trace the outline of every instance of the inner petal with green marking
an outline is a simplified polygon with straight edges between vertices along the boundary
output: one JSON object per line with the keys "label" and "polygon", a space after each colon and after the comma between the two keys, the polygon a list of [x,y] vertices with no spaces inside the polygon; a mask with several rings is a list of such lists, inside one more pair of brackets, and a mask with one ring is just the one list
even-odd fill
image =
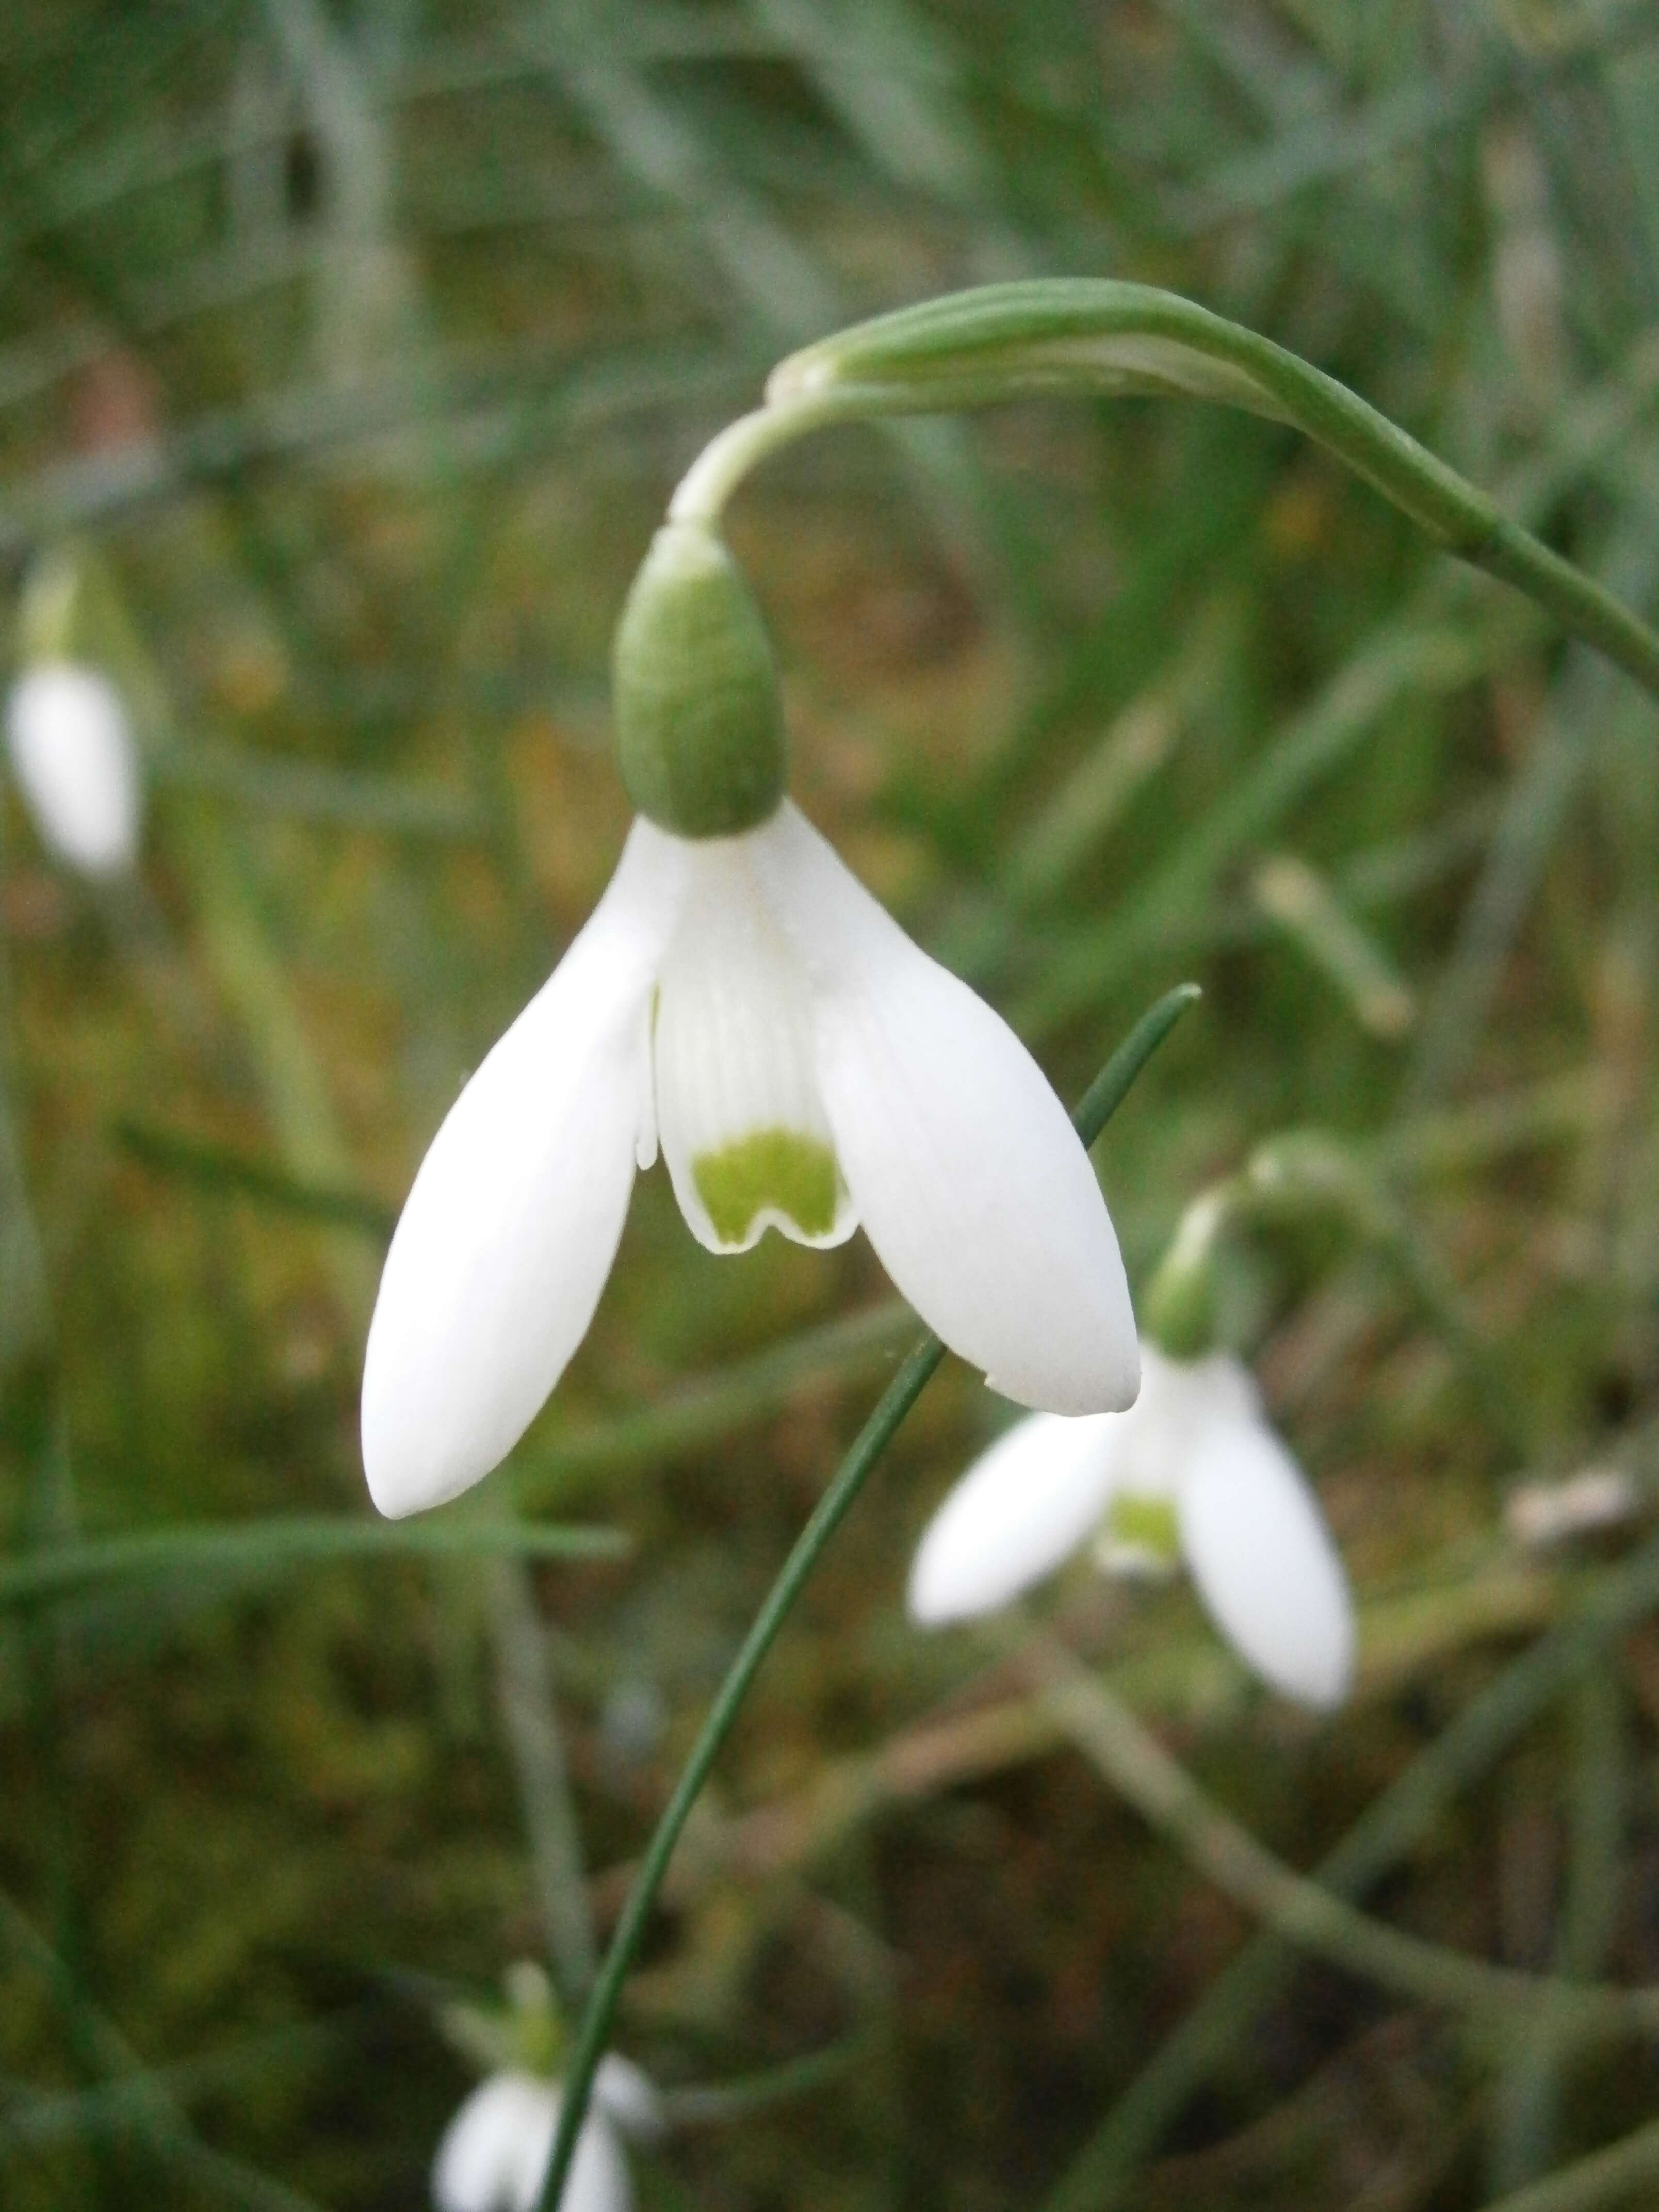
{"label": "inner petal with green marking", "polygon": [[1180,1535],[1175,1505],[1168,1498],[1121,1492],[1114,1498],[1094,1543],[1097,1563],[1109,1572],[1162,1577],[1174,1572],[1180,1562]]}
{"label": "inner petal with green marking", "polygon": [[743,837],[705,840],[693,848],[686,908],[659,972],[653,1036],[655,1102],[661,1149],[688,1224],[708,1249],[728,1254],[747,1250],[772,1227],[793,1240],[821,1247],[840,1243],[853,1233],[857,1215],[838,1165],[832,1131],[818,1088],[811,996],[806,979],[760,897]]}
{"label": "inner petal with green marking", "polygon": [[813,1137],[781,1126],[763,1128],[694,1157],[692,1166],[696,1188],[722,1245],[740,1247],[749,1242],[755,1224],[792,1223],[801,1237],[822,1238],[832,1234],[844,1193],[833,1150]]}

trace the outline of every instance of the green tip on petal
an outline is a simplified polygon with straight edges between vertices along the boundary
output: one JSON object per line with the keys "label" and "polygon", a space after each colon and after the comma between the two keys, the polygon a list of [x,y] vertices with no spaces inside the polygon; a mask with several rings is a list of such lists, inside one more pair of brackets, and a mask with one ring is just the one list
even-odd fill
{"label": "green tip on petal", "polygon": [[696,1187],[717,1236],[725,1245],[742,1246],[758,1215],[769,1210],[789,1218],[807,1238],[829,1236],[836,1223],[841,1188],[836,1156],[828,1146],[779,1126],[757,1131],[693,1160]]}
{"label": "green tip on petal", "polygon": [[1114,1498],[1097,1540],[1096,1551],[1103,1564],[1118,1571],[1132,1571],[1156,1574],[1173,1572],[1180,1560],[1180,1534],[1175,1508],[1168,1499],[1124,1493]]}
{"label": "green tip on petal", "polygon": [[774,814],[786,789],[786,750],[781,705],[771,650],[757,606],[722,540],[704,523],[670,522],[657,532],[624,606],[612,651],[617,745],[621,777],[635,808],[659,826],[687,839],[728,836],[755,828]]}

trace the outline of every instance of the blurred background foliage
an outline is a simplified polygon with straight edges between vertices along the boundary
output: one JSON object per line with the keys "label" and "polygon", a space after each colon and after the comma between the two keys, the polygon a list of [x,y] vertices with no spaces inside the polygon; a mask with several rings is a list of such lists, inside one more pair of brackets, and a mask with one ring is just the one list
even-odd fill
{"label": "blurred background foliage", "polygon": [[[0,2196],[9,2207],[410,2207],[468,2075],[436,2019],[536,1953],[574,1990],[740,1628],[909,1331],[866,1246],[711,1260],[646,1177],[594,1331],[507,1471],[414,1534],[377,1535],[356,1457],[356,1377],[383,1236],[463,1074],[545,973],[609,875],[627,818],[606,751],[609,630],[674,478],[786,350],[854,318],[965,283],[1034,273],[1126,276],[1185,290],[1335,373],[1650,614],[1659,599],[1659,7],[1601,0],[10,0],[0,21],[0,562],[66,552],[84,578],[78,651],[121,686],[142,737],[151,805],[139,880],[99,893],[52,868],[12,796],[3,815],[0,1561]],[[1187,1200],[1291,1129],[1340,1139],[1393,1226],[1379,1246],[1341,1209],[1286,1213],[1230,1255],[1223,1317],[1322,1493],[1363,1600],[1363,1674],[1350,1709],[1317,1725],[1250,1686],[1186,1595],[1066,1580],[1041,1608],[1237,1820],[1448,1957],[1620,1984],[1659,1980],[1659,1564],[1645,1542],[1659,1400],[1659,1132],[1653,1119],[1659,750],[1655,705],[1276,426],[1196,404],[1048,404],[816,439],[763,471],[732,519],[785,665],[799,799],[918,936],[995,1000],[1072,1097],[1154,993],[1189,975],[1206,990],[1099,1148],[1133,1281],[1142,1285]],[[925,1398],[781,1642],[683,1850],[621,2037],[672,2094],[677,2125],[635,2173],[647,2207],[1562,2207],[1654,2201],[1652,2033],[1577,2034],[1540,1998],[1494,2004],[1273,1945],[1073,1747],[1017,1643],[912,1632],[901,1607],[909,1546],[996,1409],[956,1367]],[[1540,1549],[1506,1498],[1592,1467],[1621,1471],[1636,1507],[1613,1532]],[[501,1550],[513,1516],[616,1534],[604,1557],[534,1561]]]}

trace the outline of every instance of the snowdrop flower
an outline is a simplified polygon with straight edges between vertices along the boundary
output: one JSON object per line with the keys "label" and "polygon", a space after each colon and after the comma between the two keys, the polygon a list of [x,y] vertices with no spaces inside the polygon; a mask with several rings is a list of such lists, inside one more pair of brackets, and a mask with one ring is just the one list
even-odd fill
{"label": "snowdrop flower", "polygon": [[763,632],[723,547],[702,528],[673,524],[659,535],[618,635],[617,685],[624,778],[642,810],[601,902],[546,984],[488,1055],[448,1114],[416,1176],[389,1251],[366,1351],[362,1409],[364,1469],[379,1510],[398,1516],[453,1498],[503,1458],[544,1402],[588,1328],[619,1240],[635,1173],[661,1150],[686,1223],[711,1251],[746,1251],[769,1227],[812,1247],[842,1243],[860,1222],[896,1285],[945,1342],[1019,1403],[1078,1415],[1127,1405],[1138,1387],[1138,1348],[1117,1241],[1085,1151],[1036,1064],[997,1014],[915,945],[782,793],[781,738]]}
{"label": "snowdrop flower", "polygon": [[1160,1571],[1183,1557],[1212,1618],[1249,1666],[1284,1694],[1314,1707],[1334,1707],[1346,1695],[1352,1666],[1353,1621],[1346,1577],[1310,1488],[1285,1446],[1265,1419],[1256,1387],[1243,1364],[1225,1352],[1177,1361],[1144,1342],[1142,1393],[1130,1411],[1072,1420],[1042,1413],[1020,1421],[982,1455],[948,1495],[925,1532],[912,1566],[908,1601],[913,1616],[927,1626],[978,1615],[1004,1606],[1093,1537],[1098,1563],[1115,1571]]}
{"label": "snowdrop flower", "polygon": [[130,870],[137,858],[142,796],[135,749],[127,714],[116,690],[97,672],[68,659],[47,659],[29,665],[13,684],[4,709],[7,745],[15,780],[43,842],[58,859],[88,877],[107,877]]}
{"label": "snowdrop flower", "polygon": [[[432,2172],[433,2198],[439,2212],[536,2212],[551,2154],[559,2111],[559,2085],[514,2068],[491,2074],[471,2094],[455,2114],[439,2145]],[[661,2125],[659,2100],[647,2075],[613,2053],[601,2060],[560,2203],[562,2212],[630,2212],[632,2192],[617,2131],[641,2136],[655,2133]]]}

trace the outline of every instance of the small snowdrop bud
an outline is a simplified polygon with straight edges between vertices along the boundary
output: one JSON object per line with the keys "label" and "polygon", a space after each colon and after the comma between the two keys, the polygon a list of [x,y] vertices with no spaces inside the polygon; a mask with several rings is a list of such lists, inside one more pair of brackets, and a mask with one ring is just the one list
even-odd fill
{"label": "small snowdrop bud", "polygon": [[127,714],[115,689],[97,672],[65,659],[49,659],[26,667],[11,689],[4,710],[7,746],[18,788],[44,843],[61,861],[90,877],[110,877],[131,869],[137,857],[142,797],[135,749]]}
{"label": "small snowdrop bud", "polygon": [[613,659],[617,748],[622,780],[636,809],[660,827],[686,838],[726,837],[754,829],[775,814],[786,787],[786,750],[781,706],[771,650],[759,611],[727,549],[714,530],[700,521],[674,521],[659,529],[631,589],[616,635]]}
{"label": "small snowdrop bud", "polygon": [[1217,1247],[1228,1212],[1229,1194],[1218,1189],[1204,1193],[1185,1210],[1175,1235],[1148,1287],[1142,1302],[1142,1334],[1174,1358],[1195,1359],[1212,1349],[1215,1334],[1215,1264]]}

